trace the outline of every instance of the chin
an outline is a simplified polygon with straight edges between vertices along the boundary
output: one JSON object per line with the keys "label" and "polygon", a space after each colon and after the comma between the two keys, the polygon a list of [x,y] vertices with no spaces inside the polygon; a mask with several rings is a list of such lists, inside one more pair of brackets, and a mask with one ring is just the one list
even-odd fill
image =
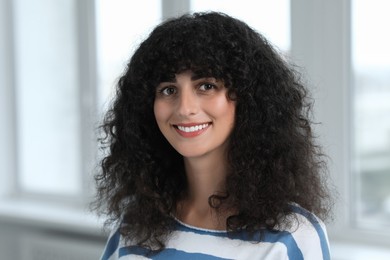
{"label": "chin", "polygon": [[184,157],[187,158],[193,158],[200,157],[206,154],[208,152],[203,149],[188,149],[188,147],[185,148],[175,147],[176,151]]}
{"label": "chin", "polygon": [[188,152],[183,152],[179,151],[180,154],[185,158],[197,158],[202,156],[206,154],[204,153],[198,153],[190,152],[186,151]]}

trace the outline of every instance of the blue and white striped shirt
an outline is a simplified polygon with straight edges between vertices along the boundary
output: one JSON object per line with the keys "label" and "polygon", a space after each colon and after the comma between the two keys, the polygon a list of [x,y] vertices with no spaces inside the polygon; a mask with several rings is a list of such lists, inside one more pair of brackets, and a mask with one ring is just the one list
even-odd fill
{"label": "blue and white striped shirt", "polygon": [[235,235],[230,235],[225,231],[211,230],[203,229],[188,225],[177,220],[176,228],[170,238],[166,243],[166,248],[157,254],[146,257],[147,250],[141,247],[124,244],[124,240],[118,230],[112,233],[108,241],[104,252],[101,259],[106,260],[152,259],[157,260],[169,259],[172,260],[182,259],[213,260],[238,259],[263,260],[330,260],[329,248],[327,234],[324,224],[314,215],[300,207],[293,206],[296,222],[287,230],[266,231],[263,235],[262,239],[260,243],[255,242],[256,237],[249,237],[245,232]]}

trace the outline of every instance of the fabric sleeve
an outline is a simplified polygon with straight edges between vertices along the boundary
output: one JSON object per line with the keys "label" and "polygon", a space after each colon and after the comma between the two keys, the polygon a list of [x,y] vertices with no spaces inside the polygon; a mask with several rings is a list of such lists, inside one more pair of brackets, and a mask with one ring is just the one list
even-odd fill
{"label": "fabric sleeve", "polygon": [[119,227],[116,227],[111,233],[108,239],[101,257],[100,259],[103,260],[114,260],[119,259],[119,250],[120,238],[121,236],[119,231]]}
{"label": "fabric sleeve", "polygon": [[330,260],[330,254],[329,243],[326,228],[324,223],[318,218],[313,214],[309,212],[302,208],[298,207],[294,210],[298,219],[299,225],[295,231],[292,234],[295,240],[303,255],[303,259],[308,260]]}

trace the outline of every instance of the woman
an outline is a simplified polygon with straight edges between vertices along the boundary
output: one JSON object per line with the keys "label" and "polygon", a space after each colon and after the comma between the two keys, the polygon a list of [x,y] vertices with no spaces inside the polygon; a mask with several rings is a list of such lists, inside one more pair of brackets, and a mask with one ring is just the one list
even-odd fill
{"label": "woman", "polygon": [[264,37],[239,20],[220,13],[211,12],[188,15],[166,21],[157,27],[135,52],[118,84],[116,96],[112,107],[106,115],[103,127],[106,134],[102,141],[108,150],[102,162],[102,172],[97,176],[98,190],[98,203],[117,225],[109,239],[101,259],[131,259],[140,257],[158,259],[330,259],[325,225],[318,217],[325,219],[329,210],[329,198],[322,172],[324,164],[319,147],[314,143],[308,113],[310,109],[305,89],[298,80],[296,74]]}

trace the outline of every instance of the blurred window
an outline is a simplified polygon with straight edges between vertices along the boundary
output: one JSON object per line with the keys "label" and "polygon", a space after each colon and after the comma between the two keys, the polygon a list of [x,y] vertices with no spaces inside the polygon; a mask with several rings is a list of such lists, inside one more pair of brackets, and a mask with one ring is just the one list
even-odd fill
{"label": "blurred window", "polygon": [[356,225],[361,228],[380,229],[385,225],[390,226],[390,92],[390,34],[378,28],[386,28],[385,24],[390,24],[390,17],[387,13],[390,9],[390,2],[385,0],[378,0],[366,1],[356,0],[351,2],[352,6],[352,52],[353,86],[352,111],[353,117],[353,145],[352,164],[354,185],[353,190],[356,197],[354,210],[357,214],[352,214]]}
{"label": "blurred window", "polygon": [[[153,0],[144,1],[140,3],[126,0],[96,0],[95,7],[97,46],[97,53],[91,53],[97,56],[97,86],[86,86],[82,85],[81,64],[88,64],[89,54],[83,53],[80,46],[83,40],[95,40],[79,37],[83,30],[79,18],[79,2],[75,0],[15,0],[12,5],[13,15],[14,52],[16,96],[17,168],[16,187],[19,193],[29,195],[53,195],[63,197],[77,197],[85,193],[85,187],[92,186],[84,181],[91,181],[92,168],[86,164],[84,153],[95,153],[87,150],[91,149],[83,138],[89,135],[84,133],[92,129],[85,129],[83,115],[94,108],[86,108],[85,95],[98,94],[98,106],[106,102],[116,80],[123,70],[128,59],[137,45],[161,19],[161,2]],[[93,138],[92,131],[88,137]]]}
{"label": "blurred window", "polygon": [[17,185],[21,192],[63,195],[75,195],[81,192],[81,148],[79,135],[80,129],[80,121],[78,60],[76,2],[75,0],[37,0],[33,1],[15,0],[13,4],[14,15],[14,52],[16,93],[17,155],[18,169]]}

